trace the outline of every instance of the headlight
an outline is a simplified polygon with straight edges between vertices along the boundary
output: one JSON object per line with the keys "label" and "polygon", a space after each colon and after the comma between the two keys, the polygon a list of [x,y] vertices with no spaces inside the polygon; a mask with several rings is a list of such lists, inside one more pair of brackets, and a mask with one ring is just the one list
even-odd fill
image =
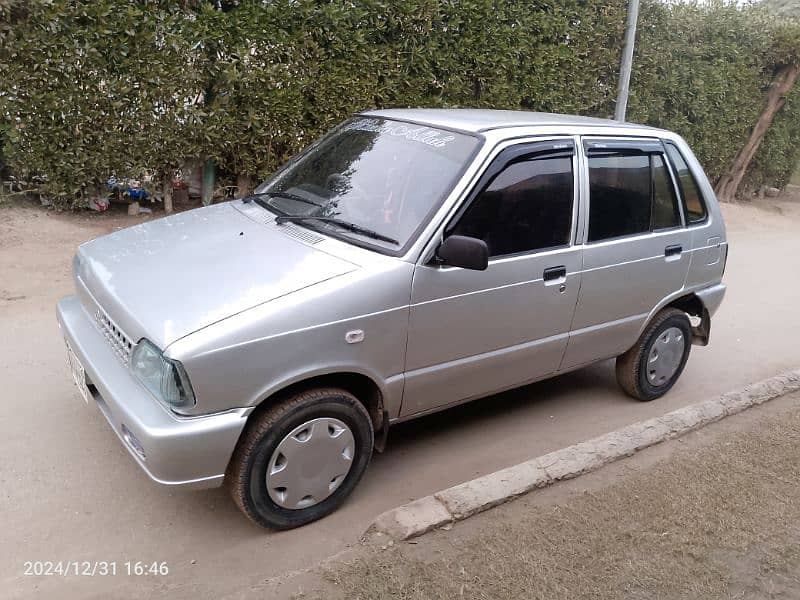
{"label": "headlight", "polygon": [[178,413],[195,406],[195,397],[187,376],[181,364],[165,357],[161,351],[149,341],[143,338],[135,347],[131,356],[131,369],[134,374],[153,395]]}

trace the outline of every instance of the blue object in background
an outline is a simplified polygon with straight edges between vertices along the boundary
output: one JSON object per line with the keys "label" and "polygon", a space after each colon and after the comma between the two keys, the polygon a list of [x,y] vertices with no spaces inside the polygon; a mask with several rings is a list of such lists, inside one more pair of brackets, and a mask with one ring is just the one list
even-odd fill
{"label": "blue object in background", "polygon": [[141,186],[138,180],[127,179],[119,180],[114,176],[108,178],[106,185],[109,190],[119,192],[123,195],[127,195],[131,199],[135,201],[141,201],[149,198],[148,192],[143,188]]}

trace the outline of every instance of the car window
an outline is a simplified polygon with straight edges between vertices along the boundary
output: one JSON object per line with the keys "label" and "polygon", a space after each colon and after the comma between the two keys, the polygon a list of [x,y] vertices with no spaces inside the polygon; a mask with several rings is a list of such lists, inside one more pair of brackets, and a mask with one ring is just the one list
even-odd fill
{"label": "car window", "polygon": [[590,201],[588,241],[591,242],[641,233],[649,231],[651,224],[651,176],[649,155],[631,155],[618,154],[607,156],[589,156],[590,184]]}
{"label": "car window", "polygon": [[678,149],[674,144],[667,142],[665,144],[669,158],[677,175],[687,221],[688,225],[701,222],[705,220],[707,216],[707,211],[699,187],[686,162]]}
{"label": "car window", "polygon": [[589,157],[590,181],[589,231],[588,242],[610,239],[681,226],[680,211],[677,196],[663,155],[655,153],[637,154],[603,154]]}
{"label": "car window", "polygon": [[568,156],[549,157],[545,156],[512,163],[504,169],[485,187],[468,208],[451,233],[483,239],[488,244],[490,256],[500,256],[566,245],[570,240],[574,195],[572,158]]}
{"label": "car window", "polygon": [[662,155],[652,155],[653,193],[653,230],[666,229],[681,226],[680,213],[675,190]]}
{"label": "car window", "polygon": [[[302,224],[348,240],[357,240],[393,252],[401,251],[432,216],[468,164],[479,143],[479,138],[447,130],[386,119],[363,116],[347,121],[256,189],[262,204],[279,215],[302,220]],[[332,223],[332,219],[349,224],[350,230]]]}

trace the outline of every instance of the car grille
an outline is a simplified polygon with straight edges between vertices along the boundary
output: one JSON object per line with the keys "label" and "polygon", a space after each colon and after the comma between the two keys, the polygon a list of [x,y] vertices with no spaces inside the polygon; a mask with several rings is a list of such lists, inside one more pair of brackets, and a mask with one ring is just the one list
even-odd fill
{"label": "car grille", "polygon": [[102,309],[98,307],[95,312],[95,319],[101,332],[109,343],[112,348],[125,365],[129,365],[131,356],[134,345],[129,337],[121,331]]}

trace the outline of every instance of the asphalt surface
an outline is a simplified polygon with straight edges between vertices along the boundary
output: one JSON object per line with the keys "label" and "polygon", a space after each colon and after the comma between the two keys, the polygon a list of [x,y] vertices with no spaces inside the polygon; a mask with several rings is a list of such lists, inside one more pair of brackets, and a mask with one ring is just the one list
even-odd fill
{"label": "asphalt surface", "polygon": [[[276,533],[261,530],[241,517],[223,490],[184,492],[157,487],[148,480],[124,450],[98,410],[83,403],[69,378],[62,340],[53,314],[56,299],[71,292],[69,265],[78,242],[136,221],[121,216],[75,217],[49,214],[32,208],[0,208],[0,468],[2,531],[0,547],[0,597],[123,598],[169,593],[169,598],[245,598],[265,583],[334,557],[354,545],[373,518],[384,510],[472,478],[703,399],[800,365],[797,337],[800,332],[800,202],[774,202],[765,206],[724,206],[731,248],[725,279],[729,294],[713,323],[710,347],[694,347],[684,375],[667,396],[653,403],[639,403],[625,396],[616,385],[612,361],[396,427],[391,431],[387,451],[375,459],[352,497],[338,513],[298,530]],[[26,561],[116,561],[116,575],[26,575]],[[136,564],[167,563],[168,575],[126,574]]]}

